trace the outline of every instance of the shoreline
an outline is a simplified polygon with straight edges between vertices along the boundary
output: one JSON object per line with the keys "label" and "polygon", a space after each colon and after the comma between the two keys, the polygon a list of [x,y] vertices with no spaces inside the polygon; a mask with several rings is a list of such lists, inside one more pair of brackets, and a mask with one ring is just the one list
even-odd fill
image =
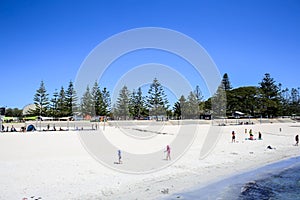
{"label": "shoreline", "polygon": [[180,193],[176,193],[163,199],[196,199],[201,196],[201,198],[208,199],[215,199],[222,198],[221,195],[229,190],[235,189],[237,191],[241,191],[243,187],[246,183],[253,183],[259,180],[261,180],[273,175],[280,173],[285,170],[289,169],[295,166],[295,165],[299,166],[300,155],[273,162],[244,172],[230,175],[222,180],[218,180],[205,186],[199,187],[195,187],[188,191]]}

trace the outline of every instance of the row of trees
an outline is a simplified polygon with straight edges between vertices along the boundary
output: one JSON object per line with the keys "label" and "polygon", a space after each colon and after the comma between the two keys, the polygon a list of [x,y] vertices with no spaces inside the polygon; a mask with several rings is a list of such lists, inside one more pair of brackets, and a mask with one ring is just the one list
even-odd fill
{"label": "row of trees", "polygon": [[227,116],[231,116],[234,111],[239,111],[252,116],[275,117],[273,116],[300,114],[300,88],[282,89],[282,84],[277,84],[268,72],[257,86],[252,86],[233,88],[229,80],[228,74],[224,74],[222,81],[218,90],[211,98],[204,100],[199,86],[196,86],[195,91],[190,91],[188,96],[181,96],[175,104],[171,107],[163,88],[159,81],[155,78],[149,88],[147,95],[143,95],[141,87],[131,91],[125,86],[120,90],[117,100],[112,107],[111,104],[110,93],[105,87],[101,90],[96,81],[91,89],[88,85],[85,92],[79,100],[71,80],[66,90],[62,86],[60,91],[55,91],[50,99],[43,81],[41,83],[39,88],[34,96],[35,109],[31,111],[30,115],[37,115],[55,117],[73,116],[76,113],[84,116],[88,115],[93,116],[110,116],[114,118],[123,119],[144,118],[150,116],[158,118],[158,116],[166,116],[178,119],[197,118],[202,114],[210,114],[221,115],[223,111]]}
{"label": "row of trees", "polygon": [[78,98],[72,81],[70,81],[66,91],[62,85],[60,91],[55,90],[55,91],[50,99],[48,94],[43,81],[42,80],[40,86],[37,90],[34,96],[33,100],[35,105],[35,109],[30,110],[29,115],[54,117],[55,118],[68,116],[81,115],[85,116],[86,115],[94,116],[97,115],[108,115],[110,110],[110,96],[109,92],[105,88],[101,91],[99,86],[96,81],[91,91],[88,85],[86,91],[81,99],[80,103],[78,105]]}
{"label": "row of trees", "polygon": [[278,116],[283,116],[300,115],[300,88],[292,88],[290,91],[288,88],[282,89],[282,84],[277,84],[275,80],[271,77],[269,73],[266,73],[264,77],[258,86],[253,86],[241,87],[232,89],[227,73],[223,77],[222,84],[226,92],[227,100],[227,105],[226,109],[228,115],[235,111],[240,111],[248,115],[255,116],[271,117]]}

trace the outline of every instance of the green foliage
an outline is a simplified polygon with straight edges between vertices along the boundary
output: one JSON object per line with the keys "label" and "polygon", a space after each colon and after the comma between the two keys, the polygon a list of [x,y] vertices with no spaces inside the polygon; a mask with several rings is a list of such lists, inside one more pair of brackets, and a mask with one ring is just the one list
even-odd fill
{"label": "green foliage", "polygon": [[32,115],[41,116],[47,116],[48,114],[48,107],[49,105],[48,94],[47,92],[43,81],[41,81],[39,89],[37,89],[33,100],[35,105],[35,109],[30,111],[31,116]]}
{"label": "green foliage", "polygon": [[122,86],[124,87],[120,90],[118,100],[117,98],[116,106],[114,110],[114,116],[120,119],[127,120],[125,119],[129,119],[129,113],[130,115],[129,109],[130,99],[130,92],[127,87],[128,86]]}
{"label": "green foliage", "polygon": [[156,78],[155,78],[150,86],[150,87],[148,91],[147,101],[147,105],[149,110],[149,114],[156,117],[157,120],[158,118],[158,116],[161,115],[166,115],[166,111],[168,107],[168,100],[166,96],[162,86]]}

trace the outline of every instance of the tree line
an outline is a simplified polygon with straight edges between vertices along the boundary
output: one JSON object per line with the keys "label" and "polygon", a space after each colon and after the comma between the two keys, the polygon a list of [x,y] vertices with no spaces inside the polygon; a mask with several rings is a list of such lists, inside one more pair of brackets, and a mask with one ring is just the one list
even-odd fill
{"label": "tree line", "polygon": [[[66,89],[62,86],[59,91],[56,89],[50,98],[44,83],[42,80],[33,98],[35,109],[30,110],[29,115],[36,116],[45,116],[57,118],[62,117],[78,115],[85,116],[107,116],[117,119],[142,119],[150,117],[158,118],[159,117],[164,117],[176,119],[196,119],[203,115],[209,115],[224,111],[224,115],[231,116],[236,111],[240,111],[247,116],[260,117],[268,117],[300,115],[300,88],[283,88],[282,84],[278,84],[267,72],[257,86],[251,86],[232,88],[228,74],[225,73],[218,89],[214,95],[206,100],[204,100],[199,86],[195,87],[194,91],[190,91],[187,96],[181,95],[179,99],[171,106],[163,87],[159,81],[155,77],[146,95],[144,95],[141,88],[134,89],[130,91],[127,86],[123,86],[115,103],[111,105],[110,93],[105,87],[101,89],[96,80],[92,87],[88,86],[80,99],[78,98],[72,81],[70,81]],[[20,109],[12,109],[8,108],[6,112],[6,116],[22,116]]]}

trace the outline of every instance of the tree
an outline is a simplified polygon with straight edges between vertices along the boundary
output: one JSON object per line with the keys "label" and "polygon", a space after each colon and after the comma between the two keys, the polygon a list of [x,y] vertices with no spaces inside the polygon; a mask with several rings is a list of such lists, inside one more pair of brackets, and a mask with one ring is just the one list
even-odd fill
{"label": "tree", "polygon": [[105,116],[109,115],[111,107],[111,101],[110,94],[106,87],[104,87],[102,91],[103,106],[103,110],[101,111],[100,115]]}
{"label": "tree", "polygon": [[129,104],[130,92],[127,87],[128,86],[122,86],[124,87],[120,90],[118,99],[117,100],[114,112],[114,116],[118,116],[117,117],[125,120],[129,118],[129,113],[130,115],[129,108]]}
{"label": "tree", "polygon": [[186,100],[184,96],[182,95],[179,100],[175,103],[173,108],[174,116],[178,119],[183,119],[185,118],[186,108]]}
{"label": "tree", "polygon": [[83,116],[87,116],[88,115],[93,116],[94,114],[94,107],[91,92],[90,94],[90,89],[88,85],[86,89],[86,90],[81,100],[81,111]]}
{"label": "tree", "polygon": [[43,116],[47,116],[48,106],[49,104],[48,95],[43,81],[41,81],[39,89],[36,90],[36,95],[35,93],[34,98],[33,100],[35,105],[35,109],[30,111],[30,114],[35,115]]}
{"label": "tree", "polygon": [[245,113],[249,115],[254,116],[259,113],[260,106],[259,99],[259,88],[252,86],[248,86],[246,87],[242,87],[236,88],[231,90],[226,93],[227,99],[227,115],[231,115],[233,112],[238,111]]}
{"label": "tree", "polygon": [[212,115],[215,117],[213,118],[217,118],[221,117],[221,118],[226,116],[226,94],[223,83],[222,85],[221,83],[217,90],[215,94],[211,97],[211,101]]}
{"label": "tree", "polygon": [[147,115],[147,112],[145,106],[145,100],[143,96],[142,95],[142,91],[140,87],[139,86],[137,93],[134,89],[133,91],[130,98],[130,104],[129,102],[130,108],[130,114],[135,118],[140,118]]}
{"label": "tree", "polygon": [[259,84],[260,84],[261,98],[262,107],[261,111],[262,115],[271,117],[273,116],[277,116],[279,111],[280,102],[279,93],[279,89],[277,85],[275,84],[275,80],[272,78],[271,77],[269,73],[266,73],[264,78],[263,79]]}
{"label": "tree", "polygon": [[92,93],[91,93],[94,106],[95,114],[96,116],[100,116],[101,115],[104,108],[103,109],[104,105],[104,104],[101,91],[99,86],[97,82],[95,81],[94,85],[92,89]]}
{"label": "tree", "polygon": [[58,95],[57,100],[57,104],[58,116],[61,117],[67,116],[68,110],[66,102],[66,96],[65,91],[63,86],[62,86]]}
{"label": "tree", "polygon": [[158,116],[161,115],[166,115],[166,111],[168,107],[168,101],[162,86],[156,78],[155,78],[150,86],[148,93],[147,100],[147,107],[148,105],[150,115],[155,116],[157,120],[158,118]]}
{"label": "tree", "polygon": [[224,87],[224,90],[227,91],[231,90],[232,88],[231,84],[229,80],[228,74],[226,72],[223,76],[222,83]]}
{"label": "tree", "polygon": [[199,110],[199,103],[200,103],[194,92],[190,92],[189,96],[187,98],[187,102],[185,116],[186,114],[187,118],[191,119],[195,119],[199,118],[200,113]]}
{"label": "tree", "polygon": [[50,112],[49,114],[50,116],[55,118],[59,116],[58,109],[58,93],[56,88],[53,94],[53,96],[50,101]]}
{"label": "tree", "polygon": [[70,81],[66,92],[65,93],[65,97],[66,111],[66,115],[69,116],[73,116],[74,114],[74,112],[76,112],[78,108],[77,107],[77,102],[78,100],[76,92],[74,88],[73,82],[71,81]]}

